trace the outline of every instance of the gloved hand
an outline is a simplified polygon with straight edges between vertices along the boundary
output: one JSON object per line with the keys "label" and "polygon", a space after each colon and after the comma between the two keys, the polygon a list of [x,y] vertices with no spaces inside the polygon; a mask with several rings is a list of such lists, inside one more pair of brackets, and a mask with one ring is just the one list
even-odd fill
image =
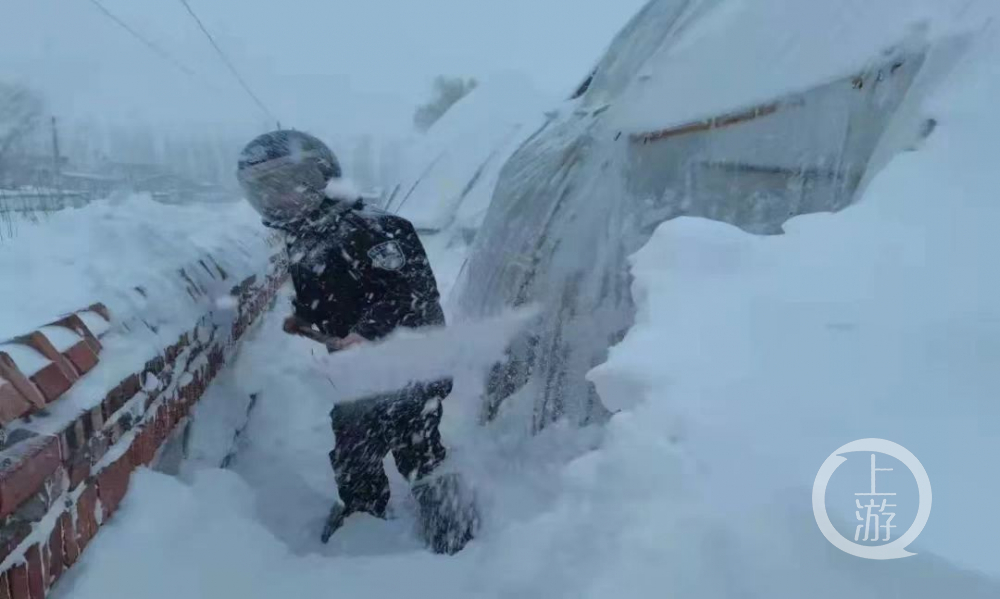
{"label": "gloved hand", "polygon": [[307,330],[311,329],[311,325],[303,319],[293,314],[286,318],[283,323],[283,329],[285,333],[296,335],[301,335]]}
{"label": "gloved hand", "polygon": [[345,337],[341,338],[328,336],[321,332],[314,329],[310,323],[295,315],[291,315],[284,320],[283,329],[287,334],[299,335],[315,341],[324,344],[330,352],[341,351],[359,345],[366,343],[369,340],[356,333],[351,333]]}
{"label": "gloved hand", "polygon": [[356,333],[351,333],[343,338],[332,338],[327,343],[328,348],[332,351],[341,351],[349,348],[367,343],[369,340]]}

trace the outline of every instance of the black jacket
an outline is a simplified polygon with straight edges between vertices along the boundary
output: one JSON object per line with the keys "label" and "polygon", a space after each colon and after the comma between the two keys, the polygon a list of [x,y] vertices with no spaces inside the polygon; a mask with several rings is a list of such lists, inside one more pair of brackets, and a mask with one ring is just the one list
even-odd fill
{"label": "black jacket", "polygon": [[353,204],[328,200],[314,213],[308,217],[282,227],[288,234],[287,246],[289,254],[291,275],[296,292],[294,303],[295,314],[328,335],[343,337],[353,332],[372,340],[386,336],[398,327],[416,327],[445,324],[435,279],[424,249],[411,223],[403,218],[366,206],[360,201]]}

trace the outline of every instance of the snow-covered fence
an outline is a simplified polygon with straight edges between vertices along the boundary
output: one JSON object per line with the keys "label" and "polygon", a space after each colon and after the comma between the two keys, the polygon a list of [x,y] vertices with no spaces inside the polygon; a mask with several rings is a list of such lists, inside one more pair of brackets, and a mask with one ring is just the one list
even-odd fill
{"label": "snow-covered fence", "polygon": [[[181,267],[158,265],[163,272],[126,290],[139,301],[160,292],[159,302],[130,304],[119,297],[108,303],[119,308],[120,312],[98,303],[0,344],[0,422],[3,426],[0,448],[0,598],[41,599],[80,556],[125,497],[131,473],[140,466],[156,466],[165,445],[183,431],[192,408],[286,279],[287,265],[277,239],[257,234],[250,244],[204,254]],[[241,233],[251,230],[246,223],[224,223]],[[188,239],[176,237],[173,242],[181,254]],[[219,246],[230,242],[220,228],[216,230]],[[168,318],[152,308],[170,306]],[[173,342],[161,341],[169,334]]]}
{"label": "snow-covered fence", "polygon": [[92,201],[95,196],[91,193],[82,191],[39,188],[10,190],[0,189],[0,211],[20,213],[45,212],[50,212],[72,207],[80,207]]}

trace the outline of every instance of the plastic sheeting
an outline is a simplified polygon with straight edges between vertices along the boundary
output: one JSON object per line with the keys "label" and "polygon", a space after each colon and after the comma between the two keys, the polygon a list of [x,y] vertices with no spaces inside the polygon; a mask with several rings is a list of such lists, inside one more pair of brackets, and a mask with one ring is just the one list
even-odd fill
{"label": "plastic sheeting", "polygon": [[853,200],[880,141],[924,61],[922,51],[905,50],[881,55],[854,74],[729,114],[660,131],[624,131],[614,128],[629,104],[616,105],[616,99],[630,87],[656,74],[651,57],[719,2],[653,0],[620,33],[574,103],[522,146],[504,167],[489,211],[459,282],[459,315],[474,318],[494,314],[506,307],[534,303],[543,310],[536,328],[510,348],[509,361],[493,373],[483,410],[484,420],[509,409],[529,414],[535,431],[560,418],[582,425],[608,415],[586,375],[632,324],[634,313],[626,258],[643,245],[660,222],[683,215],[702,216],[730,223],[756,233],[779,233],[783,222],[798,214],[841,209]]}

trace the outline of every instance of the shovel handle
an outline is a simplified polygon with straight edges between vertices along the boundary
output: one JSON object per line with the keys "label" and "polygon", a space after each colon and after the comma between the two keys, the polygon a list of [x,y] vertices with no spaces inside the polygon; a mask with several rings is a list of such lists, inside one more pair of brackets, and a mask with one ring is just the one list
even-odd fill
{"label": "shovel handle", "polygon": [[285,328],[286,332],[304,337],[317,342],[325,346],[331,353],[337,350],[334,343],[337,339],[314,329],[311,325],[302,321],[298,321],[292,325],[286,324]]}

